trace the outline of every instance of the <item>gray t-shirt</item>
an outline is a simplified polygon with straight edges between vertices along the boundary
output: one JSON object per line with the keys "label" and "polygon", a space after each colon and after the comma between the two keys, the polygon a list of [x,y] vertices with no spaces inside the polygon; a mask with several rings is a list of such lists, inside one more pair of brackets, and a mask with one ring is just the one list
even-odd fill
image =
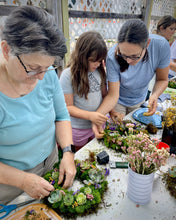
{"label": "gray t-shirt", "polygon": [[[88,95],[88,99],[85,99],[84,95],[82,98],[80,97],[76,94],[73,95],[74,100],[73,102],[74,106],[79,108],[83,110],[92,111],[96,111],[102,101],[101,82],[101,78],[100,74],[97,70],[94,72],[88,72],[89,86],[90,87]],[[64,94],[73,94],[73,87],[71,81],[71,73],[70,68],[66,68],[62,73],[60,77],[60,81]],[[92,125],[91,121],[73,117],[71,117],[71,120],[72,128],[85,129],[91,128],[93,126]]]}

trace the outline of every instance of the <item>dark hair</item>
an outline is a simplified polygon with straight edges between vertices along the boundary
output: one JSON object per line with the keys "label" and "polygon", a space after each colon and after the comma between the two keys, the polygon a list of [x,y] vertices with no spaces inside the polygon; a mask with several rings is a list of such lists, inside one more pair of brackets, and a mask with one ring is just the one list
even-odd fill
{"label": "dark hair", "polygon": [[[84,94],[86,99],[89,91],[88,70],[88,61],[93,61],[93,62],[105,60],[106,58],[107,52],[107,48],[105,42],[99,32],[93,31],[88,31],[81,34],[76,43],[75,50],[72,52],[70,62],[68,66],[70,66],[71,67],[72,83],[74,91],[77,94],[82,98]],[[100,72],[101,76],[102,86],[105,84],[106,76],[104,68],[102,62],[98,68],[99,73]]]}
{"label": "dark hair", "polygon": [[26,54],[38,52],[45,54],[50,56],[63,57],[67,50],[65,43],[65,39],[61,31],[57,27],[53,16],[48,13],[43,9],[39,7],[31,6],[22,6],[16,8],[7,18],[3,27],[1,39],[6,40],[11,49],[11,53],[14,55]]}
{"label": "dark hair", "polygon": [[163,26],[164,30],[165,29],[175,23],[176,23],[176,19],[173,17],[169,15],[165,15],[167,16],[163,16],[159,21],[157,25],[157,35],[160,31],[161,26]]}
{"label": "dark hair", "polygon": [[[147,45],[149,34],[146,26],[144,22],[139,19],[130,19],[125,22],[121,28],[119,33],[118,36],[118,43],[129,42],[127,43],[138,44],[141,48],[145,48]],[[116,48],[115,55],[116,59],[120,66],[120,71],[123,72],[127,69],[128,69],[129,65],[123,58],[117,55],[117,50]],[[146,52],[142,60],[144,62],[148,60],[148,52],[146,49]]]}

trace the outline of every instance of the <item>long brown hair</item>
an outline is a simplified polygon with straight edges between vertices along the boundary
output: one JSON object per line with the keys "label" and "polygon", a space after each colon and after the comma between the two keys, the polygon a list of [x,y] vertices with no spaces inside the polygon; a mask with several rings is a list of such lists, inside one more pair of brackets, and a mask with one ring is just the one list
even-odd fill
{"label": "long brown hair", "polygon": [[[107,48],[105,42],[100,34],[100,33],[93,31],[89,31],[82,34],[81,34],[76,43],[75,50],[72,52],[70,62],[68,66],[70,66],[71,70],[72,82],[74,92],[80,96],[81,97],[85,96],[86,100],[89,92],[88,70],[89,66],[88,65],[89,58],[91,58],[91,61],[95,62],[97,61],[101,61],[105,60],[107,53]],[[102,61],[99,67],[98,68],[99,73],[100,71],[101,79],[101,86],[105,85],[106,77],[105,71],[104,69]]]}

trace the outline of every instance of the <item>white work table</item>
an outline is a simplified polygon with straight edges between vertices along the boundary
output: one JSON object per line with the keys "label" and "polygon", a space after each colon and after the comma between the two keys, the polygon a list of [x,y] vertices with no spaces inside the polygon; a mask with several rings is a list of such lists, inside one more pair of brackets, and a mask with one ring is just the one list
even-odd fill
{"label": "white work table", "polygon": [[[176,220],[176,199],[170,195],[164,184],[162,180],[162,172],[157,171],[154,178],[153,189],[151,197],[151,201],[147,205],[139,206],[134,203],[130,200],[126,194],[127,190],[128,170],[126,169],[120,169],[110,169],[110,174],[107,178],[108,182],[108,189],[105,193],[104,198],[97,213],[85,216],[86,217],[77,217],[76,220]],[[75,154],[75,159],[84,160],[89,157],[89,151],[92,151],[96,153],[100,152],[104,150],[109,154],[110,160],[115,161],[125,161],[125,155],[114,151],[114,150],[106,148],[103,143],[94,139],[86,145],[80,150]],[[171,165],[176,165],[176,159],[171,157],[170,157],[167,164],[165,166],[161,167],[161,171],[166,172]],[[22,194],[22,195],[16,198],[12,203],[16,203],[23,202],[28,197],[29,198],[26,194]],[[161,128],[154,137],[160,138],[162,133]],[[74,189],[79,185],[76,181],[73,185]],[[130,114],[124,118],[128,119],[132,119],[131,114]],[[109,168],[109,164],[104,165],[98,165],[101,167],[105,167]],[[66,219],[62,215],[61,218]]]}

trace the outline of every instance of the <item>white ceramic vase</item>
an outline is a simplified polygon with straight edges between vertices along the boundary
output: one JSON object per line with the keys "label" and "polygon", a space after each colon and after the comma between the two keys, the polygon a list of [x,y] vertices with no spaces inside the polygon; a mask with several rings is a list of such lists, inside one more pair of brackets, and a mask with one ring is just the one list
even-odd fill
{"label": "white ceramic vase", "polygon": [[128,171],[128,181],[127,190],[127,194],[130,200],[137,204],[142,205],[148,204],[151,198],[152,189],[153,187],[154,173],[148,174],[149,175],[144,175],[134,172],[129,166]]}

